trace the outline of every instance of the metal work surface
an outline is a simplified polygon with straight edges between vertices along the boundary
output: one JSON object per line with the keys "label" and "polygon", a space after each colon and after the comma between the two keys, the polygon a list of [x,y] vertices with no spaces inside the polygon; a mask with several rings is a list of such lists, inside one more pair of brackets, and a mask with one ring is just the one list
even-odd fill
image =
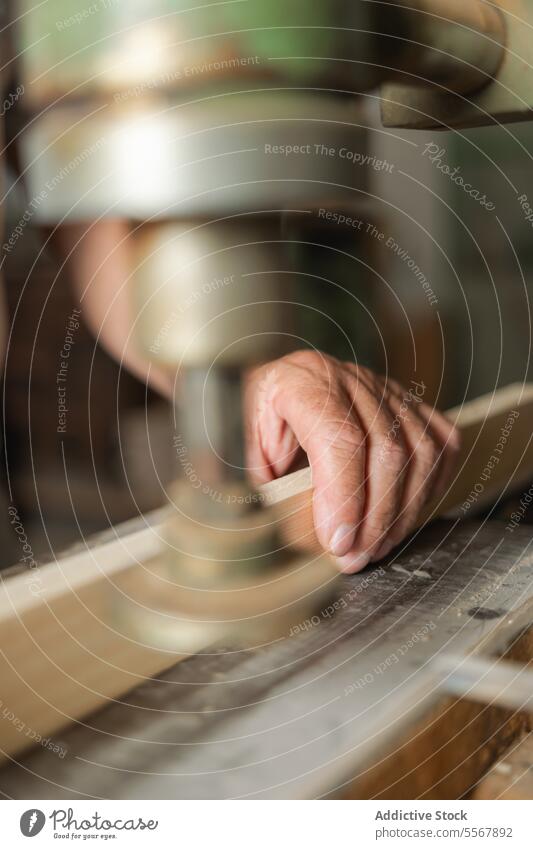
{"label": "metal work surface", "polygon": [[68,752],[63,759],[44,747],[0,772],[0,792],[12,798],[142,798],[312,797],[341,792],[343,783],[363,772],[370,759],[393,748],[417,721],[443,699],[445,675],[434,660],[444,654],[463,657],[474,649],[487,656],[501,653],[533,620],[530,595],[533,584],[533,541],[530,527],[516,528],[512,534],[499,522],[482,524],[437,524],[419,534],[410,547],[387,563],[343,580],[336,602],[297,627],[285,639],[251,652],[222,650],[196,655],[132,692],[123,702],[114,704],[67,731],[56,741]]}

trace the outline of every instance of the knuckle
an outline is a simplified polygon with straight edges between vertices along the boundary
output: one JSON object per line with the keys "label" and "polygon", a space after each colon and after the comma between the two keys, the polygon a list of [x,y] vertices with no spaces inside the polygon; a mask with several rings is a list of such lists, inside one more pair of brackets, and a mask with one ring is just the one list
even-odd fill
{"label": "knuckle", "polygon": [[317,363],[317,361],[322,361],[323,357],[315,351],[303,349],[295,351],[288,354],[282,359],[286,362],[302,365],[313,365]]}
{"label": "knuckle", "polygon": [[362,536],[365,540],[365,549],[369,549],[381,545],[402,516],[400,511],[401,497],[401,490],[394,485],[384,489],[366,514]]}

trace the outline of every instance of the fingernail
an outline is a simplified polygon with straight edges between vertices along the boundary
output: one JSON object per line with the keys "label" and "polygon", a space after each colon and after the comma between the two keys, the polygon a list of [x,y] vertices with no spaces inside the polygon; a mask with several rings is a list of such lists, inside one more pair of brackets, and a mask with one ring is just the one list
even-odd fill
{"label": "fingernail", "polygon": [[358,554],[348,555],[341,557],[337,557],[336,561],[341,571],[347,574],[352,574],[362,570],[370,562],[370,555],[366,552],[362,552]]}
{"label": "fingernail", "polygon": [[342,523],[336,530],[332,536],[329,545],[329,551],[336,556],[341,556],[346,554],[352,548],[355,538],[356,530],[356,526],[348,523]]}

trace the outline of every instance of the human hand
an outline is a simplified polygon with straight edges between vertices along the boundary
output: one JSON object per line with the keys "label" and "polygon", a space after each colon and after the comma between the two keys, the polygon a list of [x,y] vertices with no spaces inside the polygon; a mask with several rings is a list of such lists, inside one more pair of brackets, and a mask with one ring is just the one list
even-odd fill
{"label": "human hand", "polygon": [[393,380],[385,380],[366,368],[313,351],[298,351],[252,371],[248,379],[245,396],[248,469],[254,481],[261,484],[285,474],[307,458],[311,467],[314,491],[313,512],[316,535],[323,548],[334,555],[342,571],[352,573],[383,557],[414,529],[426,503],[443,494],[455,468],[460,442],[458,431],[442,415],[423,401],[424,384],[413,381],[407,390]]}

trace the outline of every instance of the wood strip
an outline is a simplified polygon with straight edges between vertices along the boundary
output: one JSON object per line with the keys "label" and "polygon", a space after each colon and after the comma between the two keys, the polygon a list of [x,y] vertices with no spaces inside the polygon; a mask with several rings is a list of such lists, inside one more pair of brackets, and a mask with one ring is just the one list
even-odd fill
{"label": "wood strip", "polygon": [[[159,529],[167,511],[159,511],[114,529],[110,539],[46,565],[2,580],[0,591],[0,756],[9,757],[125,694],[145,678],[155,676],[180,659],[175,654],[146,648],[118,632],[113,623],[117,622],[114,592],[128,586],[142,568],[142,564],[157,555],[161,544]],[[533,449],[530,443],[533,406],[533,386],[515,385],[449,412],[462,431],[464,440],[461,468],[446,499],[428,509],[426,520],[462,503],[480,479],[489,458],[493,456],[510,412],[517,411],[506,443],[488,481],[484,481],[482,497],[492,496],[512,481],[516,483],[533,476]],[[312,495],[309,469],[267,485],[264,490],[268,503],[279,504],[286,539],[315,551],[320,550],[312,529]]]}

